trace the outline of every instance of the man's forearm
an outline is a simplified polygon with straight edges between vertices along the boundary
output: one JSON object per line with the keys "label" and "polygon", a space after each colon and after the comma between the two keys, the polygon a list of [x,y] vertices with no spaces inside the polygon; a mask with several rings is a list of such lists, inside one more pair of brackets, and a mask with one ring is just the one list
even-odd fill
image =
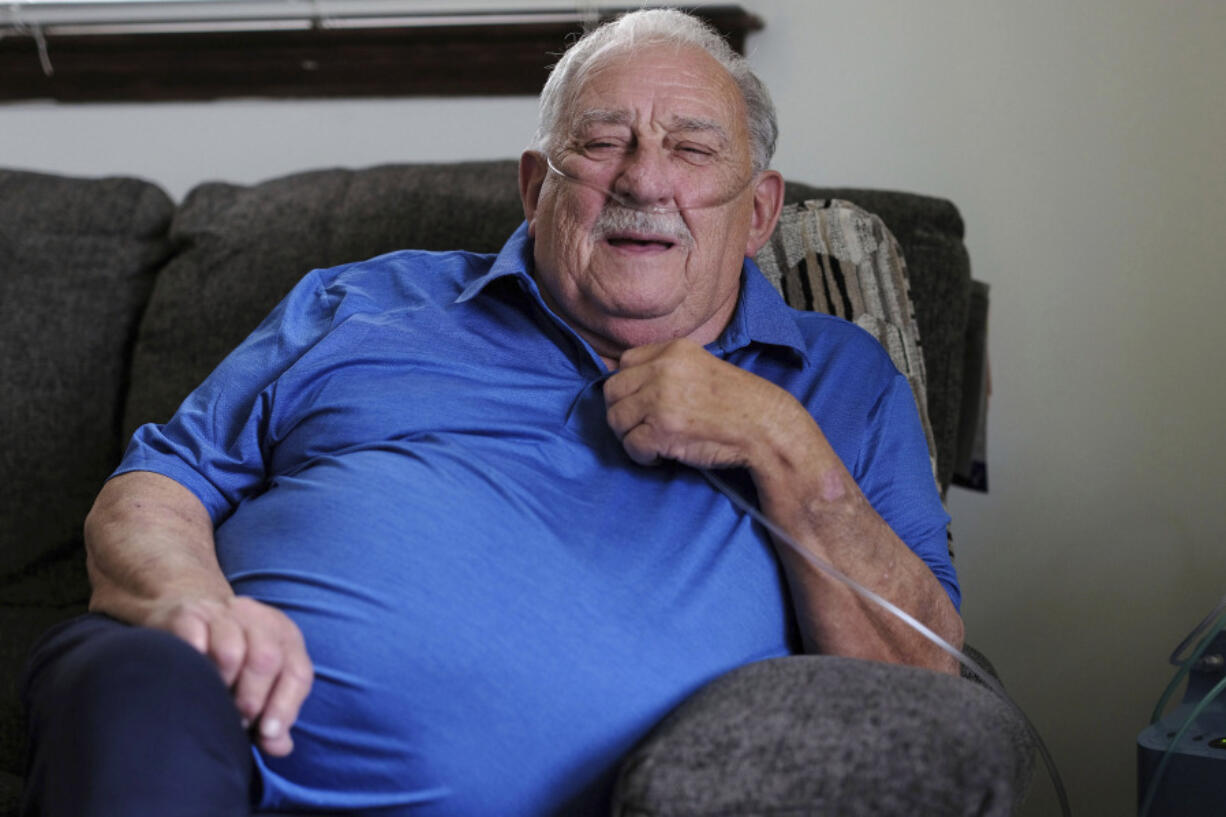
{"label": "man's forearm", "polygon": [[[762,510],[805,549],[910,613],[957,647],[962,643],[961,619],[932,571],[901,541],[870,505],[806,408],[784,389],[762,378],[719,359],[689,340],[680,340],[631,349],[621,357],[619,370],[604,384],[608,421],[633,460],[645,464],[667,458],[703,468],[746,466],[753,476]],[[813,566],[782,541],[775,545],[787,573],[807,650],[914,664],[954,671],[954,661],[904,623]]]}
{"label": "man's forearm", "polygon": [[[779,428],[780,434],[768,436],[751,466],[763,512],[808,552],[902,608],[954,646],[961,648],[963,635],[962,620],[933,572],[901,541],[870,504],[806,411],[803,418]],[[918,665],[949,672],[957,672],[957,662],[902,621],[815,566],[786,542],[775,542],[788,579],[807,651]]]}
{"label": "man's forearm", "polygon": [[283,756],[292,751],[293,741],[289,731],[312,684],[313,670],[300,630],[282,611],[247,597],[236,597],[217,561],[211,518],[196,496],[173,480],[149,472],[133,472],[113,478],[104,487],[86,521],[85,534],[90,578],[93,586],[90,608],[130,623],[165,630],[183,639],[216,665],[225,684],[232,690],[239,715],[252,726],[259,746],[272,755]]}
{"label": "man's forearm", "polygon": [[163,598],[176,597],[209,598],[221,601],[233,596],[215,557],[212,522],[205,508],[189,490],[165,477],[147,472],[133,472],[116,477],[105,484],[87,518],[84,531],[89,574],[93,588],[90,609],[136,624],[144,624]]}

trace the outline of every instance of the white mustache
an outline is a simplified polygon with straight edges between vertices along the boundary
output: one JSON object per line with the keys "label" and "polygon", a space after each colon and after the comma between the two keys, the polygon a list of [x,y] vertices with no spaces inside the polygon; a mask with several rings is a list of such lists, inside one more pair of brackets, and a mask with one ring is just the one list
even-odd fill
{"label": "white mustache", "polygon": [[593,238],[598,241],[613,235],[629,232],[642,233],[670,238],[680,245],[691,246],[693,242],[693,236],[679,213],[650,213],[623,207],[615,204],[604,207],[592,228]]}

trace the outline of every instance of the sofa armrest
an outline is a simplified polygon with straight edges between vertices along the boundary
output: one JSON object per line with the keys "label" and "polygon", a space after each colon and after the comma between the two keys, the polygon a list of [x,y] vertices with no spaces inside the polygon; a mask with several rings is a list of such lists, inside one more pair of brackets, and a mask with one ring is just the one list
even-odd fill
{"label": "sofa armrest", "polygon": [[1022,719],[990,689],[963,679],[909,667],[828,656],[792,656],[747,665],[718,678],[679,706],[623,761],[614,799],[614,817],[835,814],[842,816],[900,814],[997,816],[1011,814],[1026,794],[1033,771],[1033,745]]}

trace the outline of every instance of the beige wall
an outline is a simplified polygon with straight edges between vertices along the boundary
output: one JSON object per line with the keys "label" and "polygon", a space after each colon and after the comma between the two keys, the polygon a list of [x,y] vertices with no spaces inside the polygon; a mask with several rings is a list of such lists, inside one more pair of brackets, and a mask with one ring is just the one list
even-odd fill
{"label": "beige wall", "polygon": [[[948,196],[962,207],[975,274],[992,285],[991,352],[995,390],[990,416],[990,495],[952,494],[970,638],[993,656],[1014,694],[1049,739],[1079,815],[1132,813],[1135,736],[1169,676],[1164,656],[1226,590],[1226,435],[1223,430],[1226,282],[1220,254],[1226,222],[1226,5],[1218,0],[1026,0],[859,0],[853,3],[742,0],[768,23],[750,42],[754,61],[775,92],[784,131],[776,164],[788,175],[815,183],[892,187]],[[127,106],[0,105],[0,164],[73,173],[133,173],[159,180],[177,197],[202,178],[249,181],[308,167],[515,155],[532,128],[532,101],[513,99]],[[1051,814],[1050,784],[1039,777],[1026,814]]]}

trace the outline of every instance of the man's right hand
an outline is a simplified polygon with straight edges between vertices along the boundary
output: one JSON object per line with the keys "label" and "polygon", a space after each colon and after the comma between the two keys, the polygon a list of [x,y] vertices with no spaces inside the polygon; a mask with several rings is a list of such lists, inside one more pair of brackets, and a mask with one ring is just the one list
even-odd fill
{"label": "man's right hand", "polygon": [[292,620],[278,609],[246,597],[231,597],[228,601],[202,600],[181,601],[154,608],[143,625],[172,632],[214,662],[231,692],[245,726],[254,729],[253,736],[263,751],[274,756],[288,755],[293,747],[290,730],[312,685],[313,669],[300,630]]}
{"label": "man's right hand", "polygon": [[170,478],[147,472],[130,472],[114,478],[105,484],[85,523],[85,540],[92,587],[90,609],[138,626],[161,628],[183,639],[215,664],[231,691],[240,714],[262,750],[276,756],[288,755],[294,745],[289,732],[312,685],[313,669],[299,627],[279,609],[233,593],[217,562],[211,516],[192,492]]}

